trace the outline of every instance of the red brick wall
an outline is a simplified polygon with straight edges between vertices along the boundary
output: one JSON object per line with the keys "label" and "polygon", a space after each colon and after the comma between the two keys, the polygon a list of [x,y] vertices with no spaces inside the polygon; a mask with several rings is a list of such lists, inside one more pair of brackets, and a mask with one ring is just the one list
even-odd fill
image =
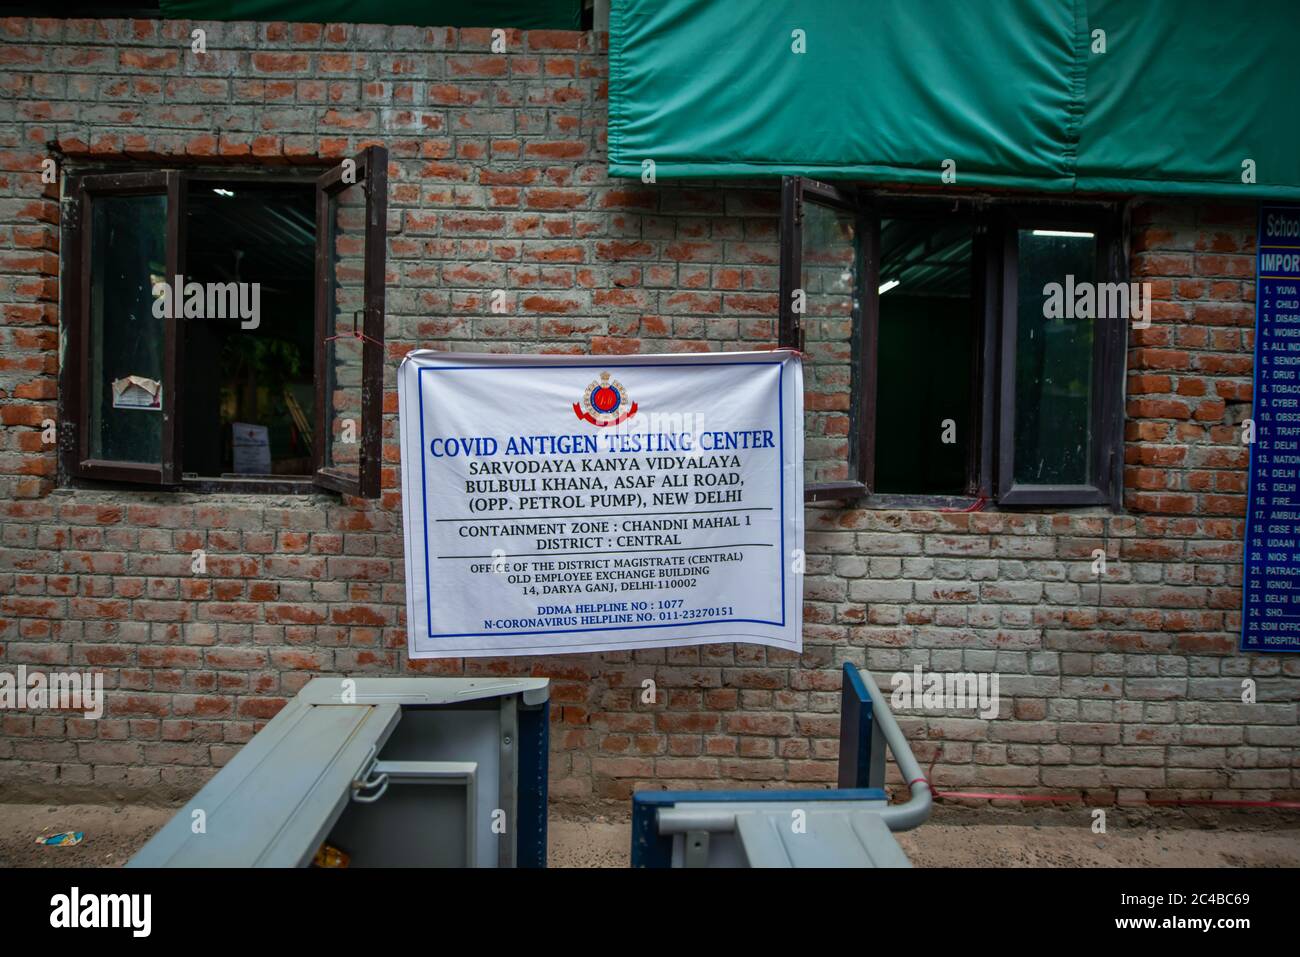
{"label": "red brick wall", "polygon": [[[1233,427],[1249,407],[1254,210],[1189,204],[1137,208],[1132,267],[1158,296],[1154,328],[1134,334],[1129,376],[1126,515],[811,509],[804,655],[737,645],[533,659],[406,661],[393,370],[409,348],[596,353],[731,349],[775,339],[777,190],[773,184],[720,188],[609,181],[604,170],[606,61],[589,34],[512,33],[507,56],[489,54],[489,31],[346,26],[207,24],[209,54],[190,54],[188,22],[0,20],[0,666],[96,667],[111,690],[108,714],[98,722],[20,711],[0,713],[0,787],[7,793],[168,798],[194,790],[309,678],[320,673],[544,674],[553,677],[553,796],[625,798],[634,787],[830,783],[835,773],[840,663],[850,660],[884,673],[912,667],[1001,673],[1001,717],[907,716],[902,722],[941,785],[1087,791],[1092,796],[1296,796],[1300,661],[1237,654],[1245,455]],[[40,423],[56,414],[58,353],[58,189],[40,183],[40,160],[56,155],[67,169],[110,157],[280,163],[339,158],[375,141],[390,149],[384,497],[380,500],[55,489],[55,455],[41,442]],[[488,293],[507,289],[512,312],[491,314]],[[1259,704],[1240,703],[1242,677],[1258,679]],[[653,707],[639,703],[644,677],[664,692]],[[190,574],[191,549],[207,549],[207,575]],[[1110,556],[1101,582],[1090,571],[1096,547]]]}

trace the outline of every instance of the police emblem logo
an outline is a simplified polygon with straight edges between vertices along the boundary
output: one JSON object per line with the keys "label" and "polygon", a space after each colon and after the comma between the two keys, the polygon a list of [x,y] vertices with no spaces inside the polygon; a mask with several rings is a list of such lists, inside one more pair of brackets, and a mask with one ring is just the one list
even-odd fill
{"label": "police emblem logo", "polygon": [[601,373],[599,380],[592,381],[585,389],[581,403],[574,403],[573,408],[577,417],[594,425],[602,427],[616,425],[631,418],[637,412],[637,404],[630,401],[625,387],[619,382],[611,379],[611,374],[607,371]]}

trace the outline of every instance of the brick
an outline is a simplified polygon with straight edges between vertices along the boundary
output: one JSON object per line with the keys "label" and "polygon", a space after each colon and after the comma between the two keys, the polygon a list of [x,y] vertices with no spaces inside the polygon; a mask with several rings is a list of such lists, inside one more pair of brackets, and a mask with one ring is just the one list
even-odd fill
{"label": "brick", "polygon": [[[864,661],[885,674],[912,666],[999,671],[1004,704],[996,721],[914,713],[903,722],[925,764],[944,743],[935,775],[944,783],[1023,790],[1205,789],[1228,795],[1294,788],[1296,665],[1238,653],[1246,453],[1236,426],[1251,396],[1254,303],[1253,206],[1136,203],[1131,273],[1153,285],[1155,325],[1131,332],[1126,391],[1124,516],[1036,509],[966,513],[832,505],[808,509],[805,649],[801,657],[748,645],[498,661],[406,662],[395,393],[385,390],[384,496],[378,501],[52,489],[59,478],[38,429],[58,408],[58,201],[31,177],[52,139],[74,166],[94,158],[319,163],[379,142],[389,146],[388,360],[419,346],[600,355],[771,347],[776,337],[779,191],[767,184],[655,184],[606,177],[600,100],[607,97],[605,58],[581,31],[510,31],[508,55],[490,53],[490,31],[347,24],[222,24],[224,42],[203,58],[189,54],[183,23],[11,18],[2,22],[3,100],[21,124],[0,147],[8,203],[0,243],[0,662],[103,668],[113,687],[104,721],[0,715],[0,781],[25,759],[33,776],[145,795],[160,785],[197,787],[316,673],[553,675],[553,794],[626,800],[634,787],[832,784],[835,773],[840,661]],[[844,380],[808,364],[809,449],[843,456],[851,426]],[[1267,699],[1249,708],[1238,703],[1243,675],[1259,679]],[[639,705],[640,676],[653,676],[662,694],[653,709]],[[1090,570],[1092,548],[1106,550],[1110,567],[1100,581]],[[511,314],[491,315],[487,294],[505,289]],[[207,575],[189,572],[192,549],[208,550]],[[1253,766],[1227,767],[1231,752],[1249,752]],[[808,353],[836,360],[836,350],[813,340]]]}

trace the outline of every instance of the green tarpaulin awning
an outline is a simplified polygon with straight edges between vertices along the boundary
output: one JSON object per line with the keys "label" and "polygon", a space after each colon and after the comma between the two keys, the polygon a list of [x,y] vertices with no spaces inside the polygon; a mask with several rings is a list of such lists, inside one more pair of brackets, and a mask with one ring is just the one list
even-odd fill
{"label": "green tarpaulin awning", "polygon": [[577,30],[581,28],[582,0],[160,0],[161,14],[168,19],[275,22],[356,23],[423,26]]}
{"label": "green tarpaulin awning", "polygon": [[[610,31],[609,156],[613,175],[640,177],[645,159],[654,161],[656,178],[779,175],[938,185],[943,161],[954,160],[958,186],[1066,191],[1192,194],[1241,198],[1300,198],[1300,1],[1272,0],[1232,5],[1215,0],[825,0],[613,0]],[[1252,160],[1255,184],[1243,183],[1244,162]]]}

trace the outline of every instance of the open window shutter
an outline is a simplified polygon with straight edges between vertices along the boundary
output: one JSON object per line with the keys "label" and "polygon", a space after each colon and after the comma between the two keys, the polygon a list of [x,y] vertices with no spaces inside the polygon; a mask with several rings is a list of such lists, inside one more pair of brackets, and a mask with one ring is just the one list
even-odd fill
{"label": "open window shutter", "polygon": [[805,499],[810,500],[855,498],[869,492],[874,444],[877,323],[876,306],[878,218],[853,195],[831,185],[800,177],[786,177],[783,182],[781,238],[781,345],[804,352],[805,414]]}
{"label": "open window shutter", "polygon": [[387,150],[372,146],[317,178],[316,328],[316,408],[313,450],[316,484],[354,495],[374,498],[379,494],[380,477],[387,167]]}
{"label": "open window shutter", "polygon": [[[81,176],[70,182],[64,229],[65,257],[63,287],[67,347],[62,364],[60,445],[65,470],[70,476],[151,484],[171,484],[178,480],[180,455],[177,408],[177,372],[179,360],[179,321],[173,317],[183,313],[183,302],[174,298],[176,277],[183,274],[182,175],[174,170]],[[161,299],[153,294],[156,284],[167,283],[171,292]]]}

